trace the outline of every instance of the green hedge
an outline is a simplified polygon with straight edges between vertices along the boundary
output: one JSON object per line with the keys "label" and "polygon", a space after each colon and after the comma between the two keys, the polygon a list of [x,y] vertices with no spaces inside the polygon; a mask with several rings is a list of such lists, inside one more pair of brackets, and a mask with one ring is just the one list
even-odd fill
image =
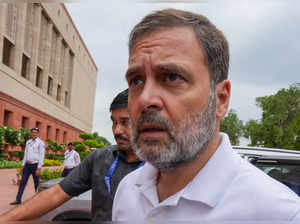
{"label": "green hedge", "polygon": [[[0,169],[4,169],[17,168],[21,168],[22,166],[22,162],[20,161],[12,161],[4,160],[0,160]],[[58,160],[49,160],[45,159],[44,161],[44,165],[42,166],[60,166],[64,163]]]}
{"label": "green hedge", "polygon": [[80,157],[81,161],[81,162],[92,152],[90,151],[85,151],[83,152],[79,152]]}
{"label": "green hedge", "polygon": [[46,159],[53,160],[58,160],[63,162],[64,160],[64,155],[60,155],[50,154],[46,154],[45,157]]}
{"label": "green hedge", "polygon": [[60,166],[64,163],[58,160],[53,160],[45,159],[44,162],[43,166]]}
{"label": "green hedge", "polygon": [[49,180],[53,179],[60,178],[63,170],[62,168],[53,169],[45,168],[46,169],[42,169],[40,174],[40,178],[43,180]]}
{"label": "green hedge", "polygon": [[1,160],[0,163],[0,169],[16,168],[21,168],[22,164],[22,163],[18,161],[19,162],[5,160]]}
{"label": "green hedge", "polygon": [[24,156],[24,152],[18,151],[9,151],[8,154],[12,157],[16,157],[20,159],[18,160],[22,160]]}

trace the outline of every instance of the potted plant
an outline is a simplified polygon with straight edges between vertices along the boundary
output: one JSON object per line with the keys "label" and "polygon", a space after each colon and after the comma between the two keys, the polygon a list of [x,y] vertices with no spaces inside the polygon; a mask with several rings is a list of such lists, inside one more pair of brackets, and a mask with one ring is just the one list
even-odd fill
{"label": "potted plant", "polygon": [[21,182],[22,176],[22,168],[18,168],[17,171],[16,175],[17,177],[16,184],[19,186]]}

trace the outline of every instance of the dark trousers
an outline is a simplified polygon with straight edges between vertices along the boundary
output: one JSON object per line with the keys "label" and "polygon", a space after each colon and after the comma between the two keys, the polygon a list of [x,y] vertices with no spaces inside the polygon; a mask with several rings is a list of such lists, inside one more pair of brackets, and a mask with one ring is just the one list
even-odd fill
{"label": "dark trousers", "polygon": [[16,199],[17,201],[21,201],[22,196],[29,178],[30,176],[31,174],[32,176],[34,181],[34,185],[36,192],[39,185],[39,176],[36,176],[35,172],[36,172],[38,164],[30,164],[26,163],[23,169],[21,182],[19,188],[18,193]]}
{"label": "dark trousers", "polygon": [[69,168],[71,169],[65,168],[64,169],[62,173],[62,177],[66,177],[70,172],[71,174],[71,171],[75,168]]}

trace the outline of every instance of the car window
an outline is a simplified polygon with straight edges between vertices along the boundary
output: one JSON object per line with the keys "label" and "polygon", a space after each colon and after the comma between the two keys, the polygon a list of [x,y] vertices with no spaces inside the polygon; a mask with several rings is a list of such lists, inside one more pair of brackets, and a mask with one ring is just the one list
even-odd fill
{"label": "car window", "polygon": [[287,164],[280,162],[282,163],[276,163],[276,161],[272,161],[274,162],[257,162],[253,164],[263,171],[273,178],[279,181],[287,186],[291,189],[299,196],[300,196],[300,168],[299,164]]}

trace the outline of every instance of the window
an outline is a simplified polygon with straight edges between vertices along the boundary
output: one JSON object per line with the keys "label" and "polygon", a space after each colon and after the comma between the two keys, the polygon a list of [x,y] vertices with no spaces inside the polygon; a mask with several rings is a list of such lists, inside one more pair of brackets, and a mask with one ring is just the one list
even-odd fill
{"label": "window", "polygon": [[29,128],[29,118],[24,116],[22,116],[22,122],[21,127],[24,128]]}
{"label": "window", "polygon": [[22,65],[21,76],[29,80],[29,76],[30,62],[29,56],[28,58],[24,53],[22,56]]}
{"label": "window", "polygon": [[47,94],[51,96],[52,96],[53,84],[53,80],[49,75],[48,77],[48,81]]}
{"label": "window", "polygon": [[38,64],[44,66],[45,66],[46,60],[47,43],[48,35],[49,37],[48,31],[48,27],[50,23],[48,17],[47,17],[45,12],[43,10],[42,12],[40,24],[40,34],[39,41],[38,58]]}
{"label": "window", "polygon": [[57,89],[57,91],[56,100],[60,102],[61,100],[61,85],[58,84]]}
{"label": "window", "polygon": [[63,143],[67,143],[67,132],[65,130],[63,133]]}
{"label": "window", "polygon": [[36,81],[35,85],[39,88],[42,88],[42,69],[39,67],[37,67],[36,77]]}
{"label": "window", "polygon": [[46,134],[46,138],[51,138],[51,126],[49,125],[47,125]]}
{"label": "window", "polygon": [[12,126],[13,120],[13,112],[12,112],[8,110],[4,110],[4,114],[3,125],[6,126]]}
{"label": "window", "polygon": [[55,136],[55,141],[58,142],[59,142],[59,138],[60,130],[58,129],[56,129]]}
{"label": "window", "polygon": [[39,129],[41,132],[41,122],[40,121],[36,121],[36,123],[35,127]]}
{"label": "window", "polygon": [[30,3],[27,4],[27,9],[25,23],[24,42],[24,51],[28,54],[26,55],[32,56],[33,41],[34,37],[33,30],[35,26],[35,22],[34,20],[36,11],[36,7],[34,4]]}
{"label": "window", "polygon": [[63,39],[61,45],[60,59],[59,66],[58,81],[59,83],[63,83],[63,79],[65,74],[66,67],[65,62],[67,60],[65,60],[67,49],[67,45],[65,41]]}
{"label": "window", "polygon": [[65,95],[64,104],[65,106],[69,107],[69,100],[68,91],[65,91]]}
{"label": "window", "polygon": [[[7,6],[6,22],[7,23],[2,25],[5,25],[5,33],[12,41],[16,41],[16,39],[18,24],[17,26],[19,14],[18,4],[12,3],[8,3]],[[11,1],[6,1],[9,2]]]}
{"label": "window", "polygon": [[9,67],[13,69],[13,58],[14,44],[8,40],[8,39],[4,37],[3,46],[3,55],[2,60],[3,64],[4,64]]}
{"label": "window", "polygon": [[58,62],[57,59],[58,55],[57,54],[57,48],[58,44],[59,34],[56,28],[54,27],[53,26],[52,36],[51,45],[51,49],[50,66],[50,75],[51,73],[54,77],[55,76],[57,72],[56,70],[56,66]]}

